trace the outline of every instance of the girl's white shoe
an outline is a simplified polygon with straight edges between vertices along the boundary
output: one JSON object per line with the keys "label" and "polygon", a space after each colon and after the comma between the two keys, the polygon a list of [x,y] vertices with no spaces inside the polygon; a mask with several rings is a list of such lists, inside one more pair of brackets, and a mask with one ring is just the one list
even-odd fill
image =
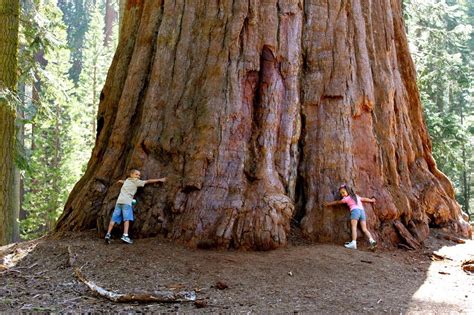
{"label": "girl's white shoe", "polygon": [[352,242],[346,242],[344,246],[347,248],[352,249],[357,249],[357,245],[355,241],[350,241]]}

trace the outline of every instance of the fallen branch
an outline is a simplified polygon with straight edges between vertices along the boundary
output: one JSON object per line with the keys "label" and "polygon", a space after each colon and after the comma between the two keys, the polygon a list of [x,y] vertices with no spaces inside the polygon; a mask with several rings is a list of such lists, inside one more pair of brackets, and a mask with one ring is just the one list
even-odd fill
{"label": "fallen branch", "polygon": [[371,264],[374,262],[367,260],[360,260],[360,261],[366,263]]}
{"label": "fallen branch", "polygon": [[430,257],[431,259],[431,260],[435,261],[444,260],[448,260],[452,261],[454,260],[446,256],[438,254],[435,252],[433,252]]}
{"label": "fallen branch", "polygon": [[21,272],[21,271],[14,269],[7,269],[5,270],[0,272],[0,275],[6,274],[10,272],[22,273]]}
{"label": "fallen branch", "polygon": [[470,260],[468,260],[463,262],[461,266],[464,271],[469,274],[474,274],[474,259]]}
{"label": "fallen branch", "polygon": [[195,291],[183,291],[179,292],[165,291],[155,291],[151,293],[118,293],[104,289],[88,279],[86,277],[81,271],[81,268],[75,267],[76,255],[72,251],[70,246],[68,246],[69,260],[69,265],[73,268],[75,276],[95,293],[114,302],[138,302],[142,303],[157,302],[181,302],[196,301],[196,295]]}
{"label": "fallen branch", "polygon": [[443,239],[447,240],[452,241],[459,244],[464,244],[466,243],[465,240],[459,238],[454,236],[440,233],[435,236],[439,239]]}
{"label": "fallen branch", "polygon": [[37,263],[33,263],[33,264],[27,267],[23,267],[9,268],[5,266],[0,264],[0,269],[0,274],[6,274],[4,273],[14,272],[21,273],[21,271],[19,270],[26,269],[30,269],[37,265]]}

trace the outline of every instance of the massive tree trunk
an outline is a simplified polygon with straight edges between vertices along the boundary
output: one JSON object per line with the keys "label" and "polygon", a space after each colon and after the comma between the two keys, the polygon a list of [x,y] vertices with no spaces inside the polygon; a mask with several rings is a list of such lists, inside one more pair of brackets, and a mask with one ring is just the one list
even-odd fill
{"label": "massive tree trunk", "polygon": [[378,197],[375,206],[367,206],[369,227],[380,241],[388,245],[403,242],[415,246],[425,239],[431,226],[445,226],[467,236],[472,232],[462,218],[451,183],[437,168],[431,154],[431,145],[423,119],[413,64],[408,50],[399,1],[322,0],[306,1],[153,1],[127,0],[120,42],[101,97],[96,143],[86,173],[73,190],[56,230],[79,230],[97,227],[101,232],[106,227],[120,188],[116,181],[125,177],[130,168],[139,168],[146,179],[166,175],[169,180],[163,185],[149,185],[137,194],[139,201],[133,230],[134,236],[147,236],[162,233],[193,246],[205,246],[270,249],[285,245],[293,222],[299,223],[304,235],[315,241],[340,242],[349,238],[348,210],[342,207],[328,208],[322,202],[336,198],[338,185],[344,182],[353,185],[361,195]]}
{"label": "massive tree trunk", "polygon": [[14,190],[14,185],[15,167],[14,163],[15,145],[15,120],[16,114],[15,105],[11,93],[15,92],[17,81],[18,45],[19,11],[19,0],[0,0],[0,106],[0,195],[0,245],[9,244],[13,239],[13,233],[16,219],[14,215],[15,203],[17,199]]}

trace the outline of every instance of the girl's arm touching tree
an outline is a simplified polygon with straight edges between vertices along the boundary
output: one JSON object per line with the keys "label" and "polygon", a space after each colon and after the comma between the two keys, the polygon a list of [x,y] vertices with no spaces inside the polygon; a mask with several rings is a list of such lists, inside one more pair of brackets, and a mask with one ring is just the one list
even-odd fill
{"label": "girl's arm touching tree", "polygon": [[360,197],[361,201],[364,202],[371,203],[375,203],[376,201],[376,200],[373,196],[373,198]]}
{"label": "girl's arm touching tree", "polygon": [[331,206],[343,204],[345,203],[339,200],[335,200],[337,201],[328,202],[324,202],[324,206]]}

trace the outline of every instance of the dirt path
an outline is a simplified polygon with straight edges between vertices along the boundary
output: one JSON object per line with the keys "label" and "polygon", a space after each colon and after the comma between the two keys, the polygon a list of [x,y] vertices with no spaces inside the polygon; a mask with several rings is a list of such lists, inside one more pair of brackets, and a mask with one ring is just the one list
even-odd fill
{"label": "dirt path", "polygon": [[[219,312],[340,313],[474,313],[474,275],[469,275],[460,268],[463,260],[474,259],[474,241],[459,245],[452,242],[430,237],[422,250],[408,252],[403,250],[370,252],[363,250],[348,250],[340,246],[321,244],[290,246],[284,249],[267,252],[252,252],[189,250],[160,238],[138,240],[131,246],[115,242],[109,246],[92,234],[74,234],[62,240],[44,239],[0,248],[0,258],[8,269],[0,271],[0,312],[24,311],[79,312],[113,311],[140,312]],[[195,290],[203,308],[198,308],[193,302],[173,303],[114,303],[94,294],[74,276],[69,260],[68,246],[76,256],[76,264],[89,279],[106,289],[122,292],[148,292],[160,290]],[[430,257],[434,251],[447,259],[433,261]],[[227,285],[227,289],[218,289],[217,282]]]}

